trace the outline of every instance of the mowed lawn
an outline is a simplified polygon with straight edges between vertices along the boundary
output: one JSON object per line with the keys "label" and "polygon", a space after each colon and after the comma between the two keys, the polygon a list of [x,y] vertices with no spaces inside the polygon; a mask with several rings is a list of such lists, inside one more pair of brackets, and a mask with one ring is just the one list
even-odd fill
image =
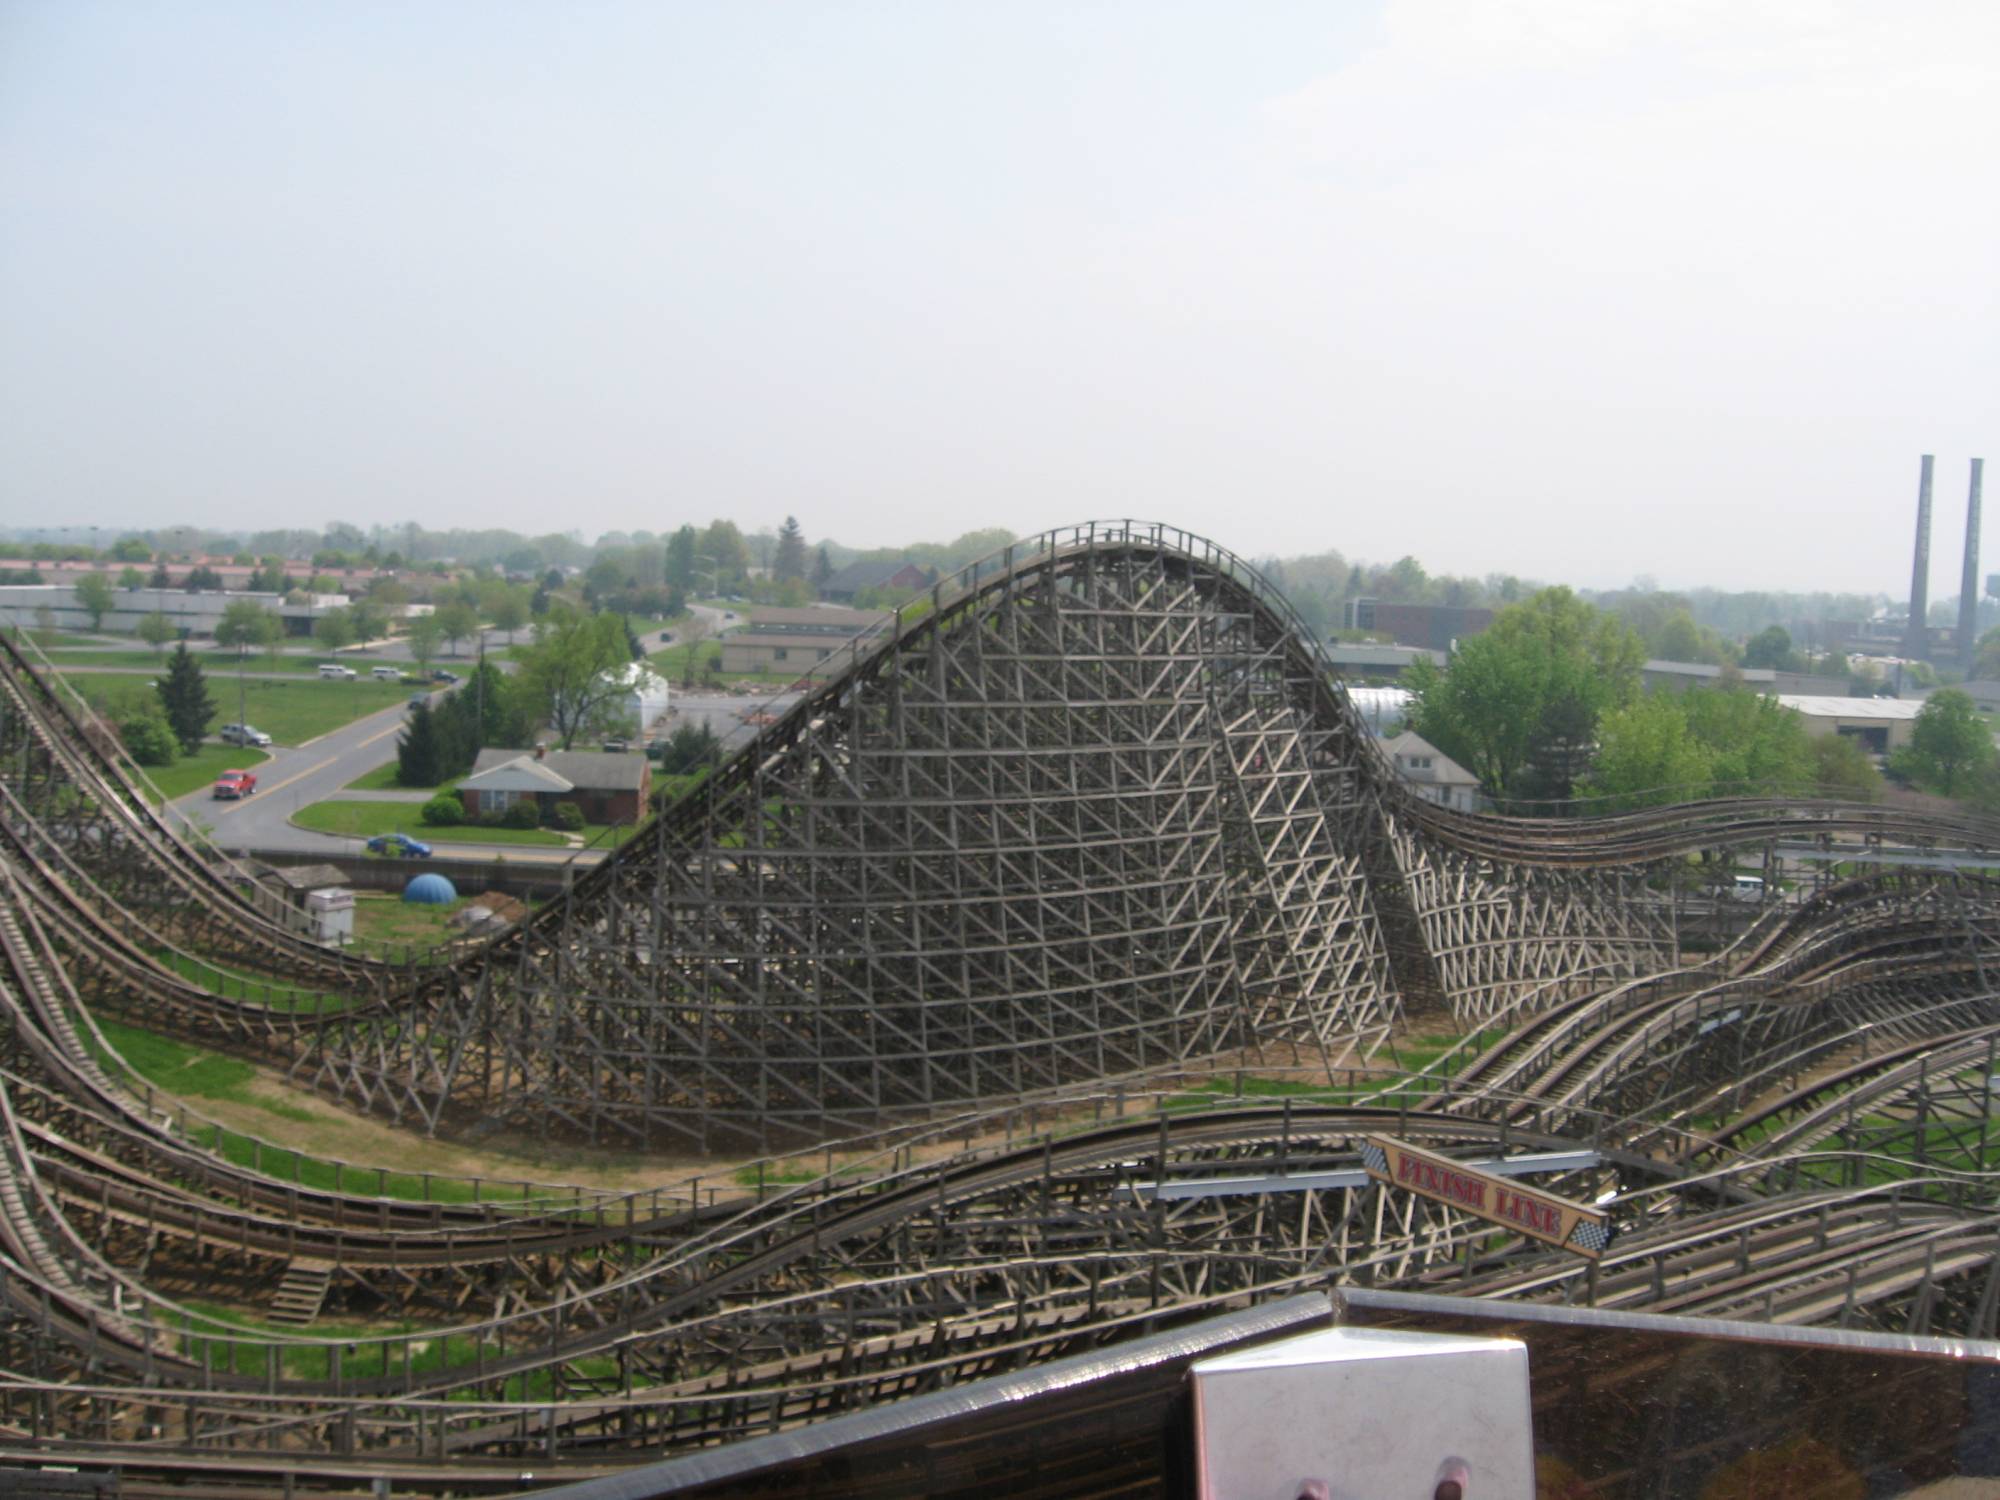
{"label": "mowed lawn", "polygon": [[[403,685],[360,678],[345,682],[314,677],[293,682],[244,679],[244,713],[251,725],[270,734],[279,745],[296,746],[380,709],[405,703],[412,691]],[[238,683],[233,673],[208,672],[208,693],[216,709],[210,732],[238,719]],[[84,696],[150,687],[153,675],[93,674],[74,675],[66,679]]]}
{"label": "mowed lawn", "polygon": [[143,768],[169,801],[211,784],[222,771],[232,769],[257,770],[269,757],[267,752],[259,749],[205,743],[192,756],[180,755],[172,766]]}
{"label": "mowed lawn", "polygon": [[419,803],[363,800],[328,800],[304,806],[291,819],[298,826],[326,833],[363,838],[399,831],[427,843],[443,842],[563,846],[568,841],[554,832],[538,829],[528,830],[471,826],[433,827],[422,823]]}
{"label": "mowed lawn", "polygon": [[[128,668],[133,670],[165,673],[171,649],[157,653],[148,648],[131,649],[103,648],[53,652],[49,658],[59,668],[75,666]],[[245,671],[317,676],[318,662],[295,656],[281,656],[275,660],[260,652],[245,657]],[[236,667],[236,654],[195,649],[192,653],[212,682],[224,673],[233,674]]]}

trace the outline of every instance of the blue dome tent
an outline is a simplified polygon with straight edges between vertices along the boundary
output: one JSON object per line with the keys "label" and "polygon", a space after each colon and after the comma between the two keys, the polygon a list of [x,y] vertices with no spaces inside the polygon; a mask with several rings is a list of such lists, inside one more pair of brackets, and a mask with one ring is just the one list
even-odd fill
{"label": "blue dome tent", "polygon": [[449,904],[457,899],[457,893],[451,881],[441,874],[427,873],[415,877],[407,883],[402,898],[405,902],[439,905]]}

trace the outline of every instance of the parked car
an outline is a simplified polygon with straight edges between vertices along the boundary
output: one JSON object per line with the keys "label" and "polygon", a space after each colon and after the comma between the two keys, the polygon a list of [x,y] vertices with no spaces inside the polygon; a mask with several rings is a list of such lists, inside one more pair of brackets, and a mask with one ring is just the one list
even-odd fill
{"label": "parked car", "polygon": [[344,680],[354,679],[357,675],[356,670],[345,665],[328,663],[319,665],[318,673],[321,678]]}
{"label": "parked car", "polygon": [[398,832],[376,836],[368,840],[365,846],[368,852],[392,857],[423,858],[431,856],[433,850],[431,845]]}
{"label": "parked car", "polygon": [[461,678],[451,671],[439,669],[431,672],[429,681],[445,685],[455,685],[461,682]]}
{"label": "parked car", "polygon": [[411,708],[427,704],[429,700],[429,693],[418,693],[410,696],[407,706]]}
{"label": "parked car", "polygon": [[213,785],[212,797],[219,800],[235,800],[252,795],[256,786],[256,775],[249,770],[227,770],[219,775]]}
{"label": "parked car", "polygon": [[217,735],[226,744],[241,746],[267,747],[272,744],[271,736],[251,725],[239,723],[223,724]]}
{"label": "parked car", "polygon": [[398,681],[402,679],[403,675],[400,669],[394,666],[378,665],[371,669],[371,677],[377,680],[392,681]]}

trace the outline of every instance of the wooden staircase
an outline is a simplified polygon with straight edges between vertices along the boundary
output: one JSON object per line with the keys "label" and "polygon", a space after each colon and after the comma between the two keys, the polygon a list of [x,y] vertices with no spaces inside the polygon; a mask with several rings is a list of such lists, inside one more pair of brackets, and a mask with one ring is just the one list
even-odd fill
{"label": "wooden staircase", "polygon": [[270,1322],[295,1327],[308,1327],[316,1318],[326,1297],[334,1267],[331,1262],[304,1258],[291,1260],[271,1305]]}

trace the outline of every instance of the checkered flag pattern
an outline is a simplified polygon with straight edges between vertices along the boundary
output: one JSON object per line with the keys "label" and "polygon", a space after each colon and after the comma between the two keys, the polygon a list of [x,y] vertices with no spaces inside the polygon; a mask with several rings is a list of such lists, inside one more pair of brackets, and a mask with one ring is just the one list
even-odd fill
{"label": "checkered flag pattern", "polygon": [[1386,1151],[1378,1144],[1371,1142],[1364,1142],[1361,1149],[1362,1160],[1365,1168],[1372,1172],[1387,1174],[1388,1169],[1388,1160]]}
{"label": "checkered flag pattern", "polygon": [[1608,1223],[1580,1218],[1569,1235],[1569,1244],[1580,1251],[1593,1254],[1601,1253],[1611,1240],[1612,1232]]}

